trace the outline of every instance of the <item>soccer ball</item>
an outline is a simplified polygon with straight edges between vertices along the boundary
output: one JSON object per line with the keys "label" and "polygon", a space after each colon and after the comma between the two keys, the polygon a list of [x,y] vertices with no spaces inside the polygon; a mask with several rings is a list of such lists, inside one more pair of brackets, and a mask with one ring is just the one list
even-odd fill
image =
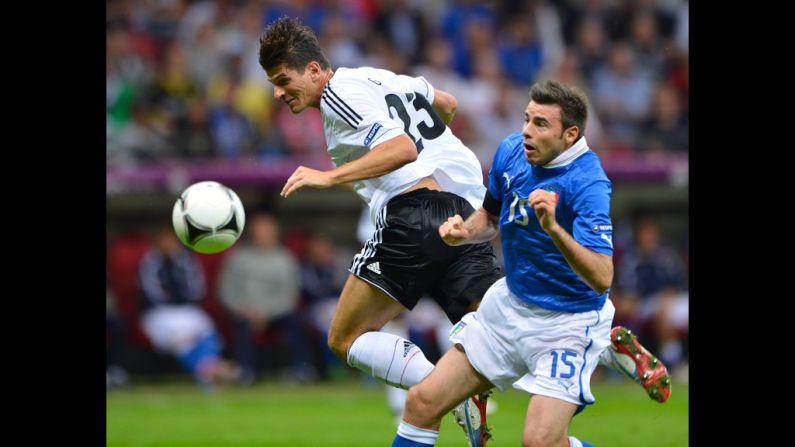
{"label": "soccer ball", "polygon": [[245,214],[243,206],[237,194],[229,188],[217,182],[211,181],[202,181],[194,184],[185,189],[176,202],[173,208],[172,219],[175,232],[182,243],[194,251],[207,254],[220,252],[232,246],[242,233],[245,223]]}

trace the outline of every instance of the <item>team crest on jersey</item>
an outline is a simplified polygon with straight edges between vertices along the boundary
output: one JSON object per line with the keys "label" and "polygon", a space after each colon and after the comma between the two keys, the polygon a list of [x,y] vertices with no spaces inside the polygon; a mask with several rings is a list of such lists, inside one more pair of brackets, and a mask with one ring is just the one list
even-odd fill
{"label": "team crest on jersey", "polygon": [[549,185],[544,185],[540,188],[548,192],[555,194],[555,201],[557,202],[559,198],[561,191],[562,188],[557,184],[547,184]]}
{"label": "team crest on jersey", "polygon": [[374,123],[371,128],[366,137],[364,140],[364,144],[365,146],[369,145],[376,135],[378,131],[381,127],[384,127],[379,123]]}
{"label": "team crest on jersey", "polygon": [[452,329],[450,333],[450,337],[451,337],[457,334],[462,330],[465,328],[466,324],[464,321],[459,321]]}

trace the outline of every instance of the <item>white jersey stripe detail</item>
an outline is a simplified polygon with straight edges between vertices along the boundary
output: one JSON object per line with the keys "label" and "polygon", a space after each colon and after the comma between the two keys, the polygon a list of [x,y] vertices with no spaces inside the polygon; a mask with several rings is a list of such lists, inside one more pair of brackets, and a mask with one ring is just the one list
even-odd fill
{"label": "white jersey stripe detail", "polygon": [[327,87],[328,92],[346,108],[358,118],[358,120],[362,120],[363,118],[352,108],[335,93],[331,87],[330,82]]}
{"label": "white jersey stripe detail", "polygon": [[356,126],[352,124],[349,120],[326,96],[321,96],[321,99],[325,101],[334,112],[344,121],[350,126],[355,129],[357,128]]}
{"label": "white jersey stripe detail", "polygon": [[325,91],[322,95],[330,105],[336,105],[338,109],[348,117],[354,123],[358,125],[361,120],[356,118],[344,107],[342,105],[340,101],[335,99],[327,93]]}

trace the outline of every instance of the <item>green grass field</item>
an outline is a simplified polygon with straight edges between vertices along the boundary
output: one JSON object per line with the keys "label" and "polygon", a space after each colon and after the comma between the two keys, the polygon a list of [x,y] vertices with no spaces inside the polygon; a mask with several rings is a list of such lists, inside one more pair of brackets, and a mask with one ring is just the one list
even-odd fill
{"label": "green grass field", "polygon": [[[107,395],[107,447],[149,446],[160,447],[204,446],[209,447],[242,446],[288,446],[292,447],[345,446],[389,446],[396,430],[386,403],[384,390],[376,386],[369,387],[354,383],[305,386],[272,384],[263,384],[248,388],[225,388],[210,394],[200,392],[191,384],[137,385],[127,389],[110,391]],[[569,433],[602,447],[679,447],[688,445],[688,388],[675,385],[671,399],[664,405],[649,400],[636,385],[630,383],[594,382],[591,387],[598,402],[574,418]],[[489,418],[495,436],[489,447],[521,446],[521,434],[527,403],[527,394],[513,390],[495,394],[499,410]],[[448,415],[444,420],[437,447],[467,446],[463,433]]]}

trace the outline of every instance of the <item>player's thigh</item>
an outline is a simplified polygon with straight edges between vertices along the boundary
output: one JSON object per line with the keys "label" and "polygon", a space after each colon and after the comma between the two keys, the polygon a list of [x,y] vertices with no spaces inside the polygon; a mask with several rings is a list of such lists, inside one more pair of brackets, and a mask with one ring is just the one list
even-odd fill
{"label": "player's thigh", "polygon": [[351,274],[344,287],[331,322],[329,333],[329,342],[333,345],[341,344],[347,347],[360,335],[365,332],[380,329],[387,323],[399,315],[405,308],[398,302],[376,287]]}
{"label": "player's thigh", "polygon": [[472,395],[486,391],[495,386],[473,368],[463,350],[460,346],[454,346],[442,357],[428,376],[419,384],[412,387],[409,392],[406,417],[408,422],[428,423],[422,417],[429,417],[438,418],[450,411],[467,398]]}
{"label": "player's thigh", "polygon": [[534,395],[528,406],[523,433],[523,445],[540,446],[555,446],[566,447],[567,443],[568,426],[577,409],[576,405],[556,398],[540,395]]}

